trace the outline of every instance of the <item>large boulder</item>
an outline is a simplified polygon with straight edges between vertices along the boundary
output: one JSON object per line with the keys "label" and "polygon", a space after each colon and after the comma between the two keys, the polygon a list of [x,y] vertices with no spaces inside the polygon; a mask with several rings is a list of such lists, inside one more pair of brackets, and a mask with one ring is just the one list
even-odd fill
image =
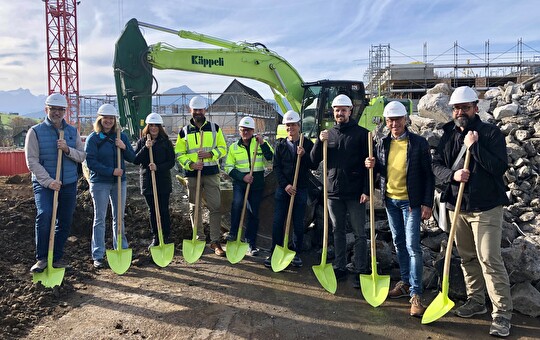
{"label": "large boulder", "polygon": [[540,293],[529,281],[515,284],[511,289],[512,301],[514,310],[526,315],[533,317],[537,317],[540,316]]}
{"label": "large boulder", "polygon": [[449,100],[449,95],[444,93],[440,93],[430,94],[428,93],[419,100],[417,108],[420,117],[429,118],[433,119],[438,122],[446,122],[450,120],[452,116],[452,110],[448,104]]}
{"label": "large boulder", "polygon": [[511,283],[540,280],[540,261],[538,261],[538,255],[540,251],[540,236],[536,235],[531,235],[529,236],[521,236],[515,239],[511,247],[502,249],[501,251],[510,279]]}

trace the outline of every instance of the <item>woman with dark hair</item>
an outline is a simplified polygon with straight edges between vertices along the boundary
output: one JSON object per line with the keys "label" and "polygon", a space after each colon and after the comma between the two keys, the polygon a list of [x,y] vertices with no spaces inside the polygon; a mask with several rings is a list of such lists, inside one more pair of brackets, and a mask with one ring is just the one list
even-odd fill
{"label": "woman with dark hair", "polygon": [[[170,243],[170,227],[169,200],[172,189],[172,184],[170,170],[175,165],[175,159],[174,148],[167,134],[163,128],[163,119],[158,113],[150,113],[146,119],[146,126],[143,130],[143,137],[138,140],[136,147],[134,164],[140,165],[140,180],[141,194],[144,196],[150,211],[150,224],[153,236],[153,239],[148,248],[159,245],[157,223],[151,176],[151,171],[155,171],[156,186],[164,243]],[[149,148],[152,148],[153,158],[153,163],[150,161]],[[150,140],[146,137],[150,135]]]}

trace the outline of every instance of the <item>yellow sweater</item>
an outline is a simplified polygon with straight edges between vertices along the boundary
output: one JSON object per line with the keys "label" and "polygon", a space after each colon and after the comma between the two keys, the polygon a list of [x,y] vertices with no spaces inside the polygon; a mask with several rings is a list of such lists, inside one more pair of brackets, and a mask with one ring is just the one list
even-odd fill
{"label": "yellow sweater", "polygon": [[406,183],[406,167],[407,149],[408,139],[393,140],[391,142],[388,158],[387,167],[387,173],[386,196],[392,199],[404,200],[408,200],[408,195]]}

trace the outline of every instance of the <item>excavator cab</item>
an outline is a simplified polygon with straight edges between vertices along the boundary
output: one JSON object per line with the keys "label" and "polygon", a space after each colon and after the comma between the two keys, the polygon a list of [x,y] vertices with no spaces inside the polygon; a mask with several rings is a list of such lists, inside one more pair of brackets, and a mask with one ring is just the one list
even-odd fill
{"label": "excavator cab", "polygon": [[333,99],[340,94],[344,94],[348,96],[353,103],[353,111],[351,116],[354,120],[358,121],[363,112],[366,105],[365,89],[363,83],[358,81],[332,80],[322,80],[320,81],[303,83],[304,95],[302,105],[301,116],[302,130],[306,137],[311,138],[316,138],[321,130],[331,128],[334,124],[333,110],[331,104]]}

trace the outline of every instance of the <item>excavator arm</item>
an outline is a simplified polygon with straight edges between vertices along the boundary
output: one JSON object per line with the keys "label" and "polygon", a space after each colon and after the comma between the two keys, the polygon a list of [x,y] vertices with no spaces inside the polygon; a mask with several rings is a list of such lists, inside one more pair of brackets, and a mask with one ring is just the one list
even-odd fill
{"label": "excavator arm", "polygon": [[[152,68],[161,69],[171,69],[252,79],[260,81],[268,85],[271,89],[278,104],[284,112],[288,110],[285,99],[293,110],[300,112],[304,93],[303,82],[297,71],[284,59],[261,44],[237,43],[201,34],[183,30],[177,31],[131,19],[126,25],[125,29],[116,44],[114,64],[116,88],[122,125],[128,127],[133,138],[138,137],[140,128],[144,125],[143,120],[151,112],[152,82]],[[139,26],[155,29],[177,35],[182,38],[198,41],[219,47],[212,49],[199,49],[177,48],[165,43],[158,43],[148,46],[140,31]]]}

